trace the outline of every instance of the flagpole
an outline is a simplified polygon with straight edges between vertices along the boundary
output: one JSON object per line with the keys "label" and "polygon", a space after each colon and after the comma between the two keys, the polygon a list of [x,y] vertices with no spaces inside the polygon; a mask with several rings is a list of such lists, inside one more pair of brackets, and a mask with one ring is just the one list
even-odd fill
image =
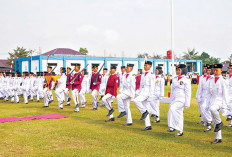
{"label": "flagpole", "polygon": [[172,75],[175,75],[174,69],[175,71],[174,64],[174,49],[173,34],[173,26],[174,28],[173,24],[174,20],[173,15],[173,0],[170,0],[171,12],[171,44],[172,58]]}

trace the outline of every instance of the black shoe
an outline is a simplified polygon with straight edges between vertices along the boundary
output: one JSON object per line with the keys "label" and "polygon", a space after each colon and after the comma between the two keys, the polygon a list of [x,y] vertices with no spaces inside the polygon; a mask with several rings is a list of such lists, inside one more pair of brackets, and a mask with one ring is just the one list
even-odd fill
{"label": "black shoe", "polygon": [[231,115],[230,117],[229,115],[226,120],[227,121],[231,121],[232,119]]}
{"label": "black shoe", "polygon": [[211,131],[211,128],[208,128],[203,131],[205,132]]}
{"label": "black shoe", "polygon": [[80,112],[75,110],[74,110],[74,112]]}
{"label": "black shoe", "polygon": [[58,109],[62,109],[64,108],[60,108]]}
{"label": "black shoe", "polygon": [[216,132],[220,131],[223,125],[223,122],[222,122],[218,124],[216,124],[215,130],[214,128],[214,132]]}
{"label": "black shoe", "polygon": [[27,103],[26,103],[24,104],[29,104]]}
{"label": "black shoe", "polygon": [[110,109],[107,115],[108,116],[110,116],[114,111],[113,107],[111,110]]}
{"label": "black shoe", "polygon": [[70,106],[70,104],[66,104],[65,106]]}
{"label": "black shoe", "polygon": [[111,118],[107,120],[104,121],[106,122],[115,121],[115,120],[114,116],[113,118]]}
{"label": "black shoe", "polygon": [[97,108],[93,108],[92,110],[97,110]]}
{"label": "black shoe", "polygon": [[152,128],[153,127],[149,126],[143,129],[141,130],[143,131],[152,130]]}
{"label": "black shoe", "polygon": [[126,115],[126,111],[122,112],[121,112],[119,116],[116,118],[120,118]]}
{"label": "black shoe", "polygon": [[205,124],[203,123],[205,122],[201,121],[196,124]]}
{"label": "black shoe", "polygon": [[223,141],[220,139],[215,139],[215,140],[210,143],[213,144],[221,143]]}
{"label": "black shoe", "polygon": [[18,102],[17,102],[15,103],[20,103]]}
{"label": "black shoe", "polygon": [[50,107],[48,106],[43,106],[43,108]]}
{"label": "black shoe", "polygon": [[171,128],[170,128],[166,131],[170,132],[174,132],[176,130]]}
{"label": "black shoe", "polygon": [[68,98],[67,102],[70,102],[71,100],[71,98]]}
{"label": "black shoe", "polygon": [[174,137],[183,136],[183,132],[179,132],[173,136],[176,136]]}
{"label": "black shoe", "polygon": [[124,126],[131,126],[133,124],[131,123],[128,123],[124,124]]}
{"label": "black shoe", "polygon": [[39,100],[35,101],[38,102],[39,102]]}
{"label": "black shoe", "polygon": [[159,123],[160,121],[161,120],[156,120],[151,123]]}
{"label": "black shoe", "polygon": [[29,100],[32,101],[33,101],[33,99]]}
{"label": "black shoe", "polygon": [[103,97],[104,96],[100,96],[102,97],[98,100],[101,101]]}
{"label": "black shoe", "polygon": [[156,117],[156,115],[155,114],[151,114],[151,117]]}
{"label": "black shoe", "polygon": [[147,109],[142,115],[140,119],[141,120],[145,119],[149,113],[148,113]]}
{"label": "black shoe", "polygon": [[47,103],[50,104],[54,101],[52,100],[51,100]]}

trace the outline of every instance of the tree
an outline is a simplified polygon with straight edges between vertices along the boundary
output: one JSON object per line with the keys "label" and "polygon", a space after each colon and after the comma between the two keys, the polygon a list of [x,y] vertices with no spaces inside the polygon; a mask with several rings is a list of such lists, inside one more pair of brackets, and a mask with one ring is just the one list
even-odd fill
{"label": "tree", "polygon": [[156,54],[158,55],[154,55],[150,58],[157,59],[162,59],[162,55]]}
{"label": "tree", "polygon": [[143,53],[145,54],[139,54],[138,53],[137,58],[143,58],[148,57],[146,58],[151,58],[151,56],[147,53]]}
{"label": "tree", "polygon": [[192,51],[191,49],[188,49],[188,52],[184,52],[184,56],[181,58],[186,59],[192,60],[190,59],[196,59],[197,57],[198,52],[196,52],[196,51],[193,47]]}
{"label": "tree", "polygon": [[[7,62],[9,65],[10,67],[12,59],[14,54],[15,54],[15,58],[20,58],[27,57],[33,52],[31,50],[29,51],[22,47],[16,47],[18,48],[14,49],[12,53],[10,52],[8,52],[9,56],[7,59],[8,59],[8,62]],[[12,71],[16,70],[15,69],[15,64],[13,64]]]}
{"label": "tree", "polygon": [[87,48],[84,48],[80,47],[79,52],[83,54],[88,54],[88,52]]}

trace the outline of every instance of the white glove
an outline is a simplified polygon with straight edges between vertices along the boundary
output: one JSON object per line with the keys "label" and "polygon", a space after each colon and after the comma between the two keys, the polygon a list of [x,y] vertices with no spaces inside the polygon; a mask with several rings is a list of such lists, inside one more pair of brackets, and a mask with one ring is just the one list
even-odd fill
{"label": "white glove", "polygon": [[93,83],[93,85],[96,85],[96,83]]}

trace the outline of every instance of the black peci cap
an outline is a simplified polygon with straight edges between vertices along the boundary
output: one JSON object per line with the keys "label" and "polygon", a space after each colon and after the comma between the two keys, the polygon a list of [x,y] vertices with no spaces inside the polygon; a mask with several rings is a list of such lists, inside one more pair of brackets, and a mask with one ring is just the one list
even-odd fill
{"label": "black peci cap", "polygon": [[99,64],[92,64],[92,68],[98,68]]}
{"label": "black peci cap", "polygon": [[128,63],[127,66],[128,67],[132,67],[133,69],[134,65],[135,64],[132,64]]}
{"label": "black peci cap", "polygon": [[217,68],[222,69],[223,67],[223,65],[221,64],[214,64],[214,68]]}
{"label": "black peci cap", "polygon": [[112,64],[111,69],[117,69],[117,66],[113,65]]}
{"label": "black peci cap", "polygon": [[152,62],[150,61],[145,61],[145,64],[152,65]]}
{"label": "black peci cap", "polygon": [[180,64],[176,66],[176,69],[181,68],[181,69],[186,68],[186,65],[184,64]]}
{"label": "black peci cap", "polygon": [[125,66],[121,66],[121,69],[125,69],[126,67]]}
{"label": "black peci cap", "polygon": [[107,68],[103,68],[103,70],[109,70]]}
{"label": "black peci cap", "polygon": [[207,65],[207,69],[211,69],[215,66],[212,65]]}

